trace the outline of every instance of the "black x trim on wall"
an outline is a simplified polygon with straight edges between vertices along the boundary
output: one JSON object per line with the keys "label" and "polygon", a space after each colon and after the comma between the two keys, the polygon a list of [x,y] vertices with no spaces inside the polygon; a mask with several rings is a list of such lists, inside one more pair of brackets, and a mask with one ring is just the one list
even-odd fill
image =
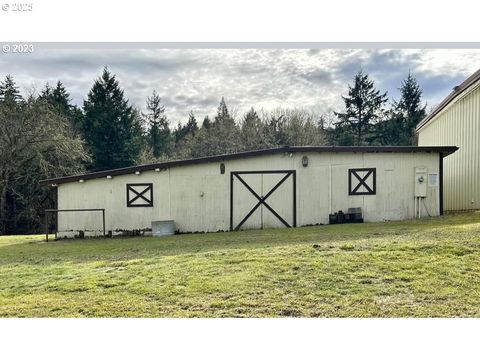
{"label": "black x trim on wall", "polygon": [[[376,168],[358,168],[356,169],[349,169],[349,195],[376,195]],[[355,177],[358,181],[358,183],[354,188],[352,184]],[[372,175],[372,184],[371,186],[367,184],[367,180],[371,177]],[[362,186],[364,187],[365,191],[359,191]],[[363,176],[358,173],[364,173]]]}
{"label": "black x trim on wall", "polygon": [[[230,191],[230,231],[239,230],[240,228],[261,205],[263,205],[280,221],[287,227],[296,227],[296,170],[271,170],[269,171],[243,171],[231,172],[230,177],[231,182]],[[293,184],[293,220],[291,225],[276,212],[266,201],[290,176],[292,176]],[[249,191],[258,201],[258,202],[239,223],[234,229],[233,222],[234,203],[233,192],[234,178],[237,178]],[[286,174],[265,196],[261,196],[254,191],[241,176],[243,174]]]}
{"label": "black x trim on wall", "polygon": [[[127,193],[127,207],[153,207],[153,183],[133,183],[126,185]],[[141,198],[144,202],[139,201]]]}

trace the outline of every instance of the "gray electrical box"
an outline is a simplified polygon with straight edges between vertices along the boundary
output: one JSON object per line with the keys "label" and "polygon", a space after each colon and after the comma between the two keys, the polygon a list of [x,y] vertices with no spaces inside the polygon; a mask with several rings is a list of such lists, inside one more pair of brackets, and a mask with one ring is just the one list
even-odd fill
{"label": "gray electrical box", "polygon": [[161,221],[152,221],[152,235],[155,237],[167,236],[176,234],[175,233],[175,224],[173,220],[165,220]]}
{"label": "gray electrical box", "polygon": [[415,197],[426,197],[427,195],[427,185],[428,171],[427,167],[421,166],[417,167],[415,167]]}

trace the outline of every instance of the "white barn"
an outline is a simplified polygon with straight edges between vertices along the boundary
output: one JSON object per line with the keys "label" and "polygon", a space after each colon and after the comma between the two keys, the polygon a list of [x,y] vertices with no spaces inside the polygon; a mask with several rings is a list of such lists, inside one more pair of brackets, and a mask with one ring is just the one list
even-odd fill
{"label": "white barn", "polygon": [[443,214],[442,171],[443,158],[455,152],[457,148],[452,146],[403,147],[286,147],[193,159],[158,163],[45,180],[41,183],[57,187],[57,210],[76,210],[70,212],[58,212],[57,235],[61,237],[73,237],[84,231],[85,236],[102,234],[102,215],[98,212],[77,210],[88,209],[105,209],[105,229],[111,235],[135,232],[149,232],[152,227],[152,221],[173,220],[178,232],[208,232],[279,227],[292,227],[329,223],[329,215],[340,210],[347,212],[349,208],[361,208],[364,221],[382,221],[407,219],[419,216],[435,216]]}

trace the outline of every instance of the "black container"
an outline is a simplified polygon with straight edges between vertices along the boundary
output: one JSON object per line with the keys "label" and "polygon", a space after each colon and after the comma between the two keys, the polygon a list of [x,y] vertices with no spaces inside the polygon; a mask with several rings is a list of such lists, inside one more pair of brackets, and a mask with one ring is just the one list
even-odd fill
{"label": "black container", "polygon": [[349,208],[347,212],[345,213],[341,210],[338,211],[333,214],[329,214],[329,224],[333,224],[354,223],[362,223],[363,221],[362,213],[361,208]]}
{"label": "black container", "polygon": [[337,224],[337,213],[333,213],[335,214],[329,214],[329,224]]}
{"label": "black container", "polygon": [[351,221],[355,221],[362,220],[362,212],[360,207],[356,208],[350,208],[348,209],[349,219]]}

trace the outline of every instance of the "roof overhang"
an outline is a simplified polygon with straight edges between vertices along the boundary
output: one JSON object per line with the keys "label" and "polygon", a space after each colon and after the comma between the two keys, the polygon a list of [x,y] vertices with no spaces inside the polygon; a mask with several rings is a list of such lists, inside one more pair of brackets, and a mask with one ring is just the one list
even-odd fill
{"label": "roof overhang", "polygon": [[265,155],[285,153],[305,153],[309,152],[320,153],[410,153],[438,153],[445,157],[458,150],[458,147],[452,146],[353,146],[297,146],[293,147],[283,147],[243,152],[182,160],[178,160],[141,165],[82,174],[42,180],[39,184],[46,185],[56,185],[71,182],[83,181],[91,179],[112,177],[122,175],[140,173],[144,171],[160,170],[173,167],[224,161],[241,159]]}

